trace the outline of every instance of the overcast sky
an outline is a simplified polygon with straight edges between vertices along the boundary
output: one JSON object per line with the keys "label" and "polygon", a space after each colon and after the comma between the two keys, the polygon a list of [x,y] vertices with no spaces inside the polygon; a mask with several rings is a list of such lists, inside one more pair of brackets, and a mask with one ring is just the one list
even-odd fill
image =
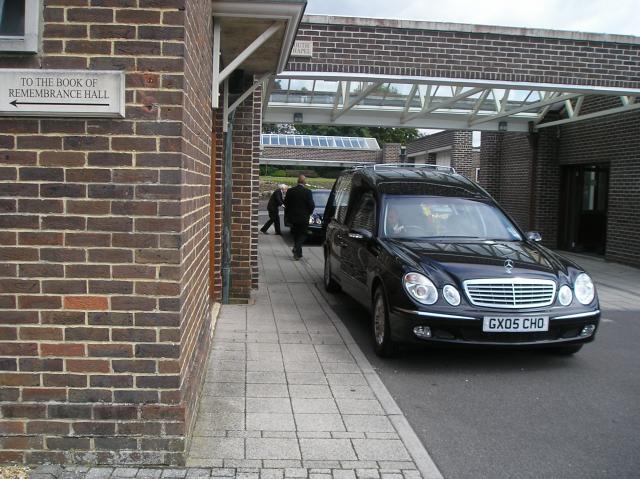
{"label": "overcast sky", "polygon": [[325,14],[349,16],[387,18],[447,22],[553,29],[601,33],[623,34],[640,36],[640,0],[536,0],[527,2],[520,0],[308,0],[306,14]]}

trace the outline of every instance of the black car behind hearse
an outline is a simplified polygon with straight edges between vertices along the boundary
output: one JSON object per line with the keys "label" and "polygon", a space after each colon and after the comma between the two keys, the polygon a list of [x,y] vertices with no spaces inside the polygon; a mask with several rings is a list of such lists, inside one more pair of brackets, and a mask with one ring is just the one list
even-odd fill
{"label": "black car behind hearse", "polygon": [[371,311],[374,348],[379,356],[391,356],[403,342],[520,347],[547,347],[564,354],[572,354],[594,339],[600,316],[598,299],[591,279],[578,265],[542,246],[540,235],[534,232],[524,233],[483,188],[447,167],[431,165],[380,165],[356,168],[343,172],[334,185],[325,210],[324,287],[331,292],[341,289]]}
{"label": "black car behind hearse", "polygon": [[[314,210],[309,218],[308,230],[307,231],[309,238],[313,240],[322,240],[324,236],[323,220],[325,209],[331,190],[325,189],[313,189],[311,191],[315,206]],[[284,220],[284,225],[288,227],[291,226],[288,219],[287,214],[285,209]]]}

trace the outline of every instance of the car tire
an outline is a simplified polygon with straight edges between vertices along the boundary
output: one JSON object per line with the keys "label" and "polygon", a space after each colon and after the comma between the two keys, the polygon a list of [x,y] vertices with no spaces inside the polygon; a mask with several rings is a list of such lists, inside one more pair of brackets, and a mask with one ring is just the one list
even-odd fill
{"label": "car tire", "polygon": [[387,304],[384,292],[382,288],[378,286],[373,297],[372,314],[372,333],[375,353],[380,357],[387,358],[397,355],[398,351],[398,345],[392,340],[389,322],[389,317]]}
{"label": "car tire", "polygon": [[565,356],[569,356],[574,354],[578,352],[583,348],[583,344],[579,344],[575,345],[560,346],[552,348],[552,352],[557,355]]}
{"label": "car tire", "polygon": [[339,284],[334,280],[331,271],[331,265],[329,253],[325,255],[323,280],[324,286],[326,291],[332,293],[339,292],[341,288]]}

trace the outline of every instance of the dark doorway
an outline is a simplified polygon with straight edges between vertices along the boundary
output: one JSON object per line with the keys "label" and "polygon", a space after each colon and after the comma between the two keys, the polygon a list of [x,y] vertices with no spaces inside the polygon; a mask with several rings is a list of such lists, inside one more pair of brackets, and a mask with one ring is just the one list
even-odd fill
{"label": "dark doorway", "polygon": [[561,248],[573,251],[603,255],[605,251],[606,237],[609,170],[609,164],[596,164],[594,165],[571,165],[563,168],[562,210],[560,217],[560,244]]}

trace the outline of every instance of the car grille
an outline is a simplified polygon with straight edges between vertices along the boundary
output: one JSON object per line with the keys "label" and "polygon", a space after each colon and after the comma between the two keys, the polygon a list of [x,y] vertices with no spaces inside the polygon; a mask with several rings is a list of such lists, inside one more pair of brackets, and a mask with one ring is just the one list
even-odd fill
{"label": "car grille", "polygon": [[464,286],[467,296],[473,305],[497,308],[531,308],[551,305],[554,299],[556,290],[556,282],[549,280],[526,279],[520,278],[509,278],[507,279],[482,279],[465,281]]}

